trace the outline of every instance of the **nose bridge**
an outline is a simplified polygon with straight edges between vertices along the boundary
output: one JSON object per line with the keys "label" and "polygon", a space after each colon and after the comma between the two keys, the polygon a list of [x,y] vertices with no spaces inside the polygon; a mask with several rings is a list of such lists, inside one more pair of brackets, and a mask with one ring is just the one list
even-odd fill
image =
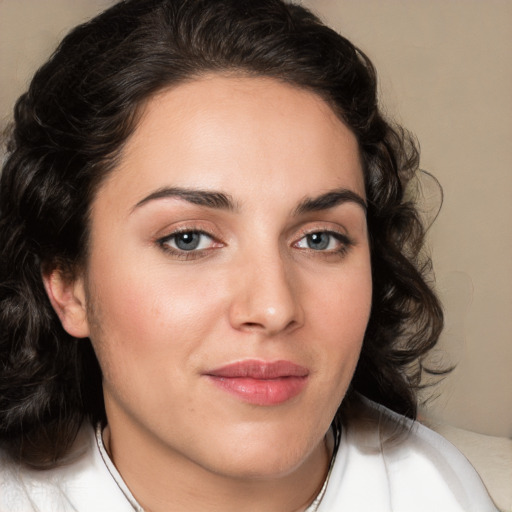
{"label": "nose bridge", "polygon": [[280,251],[278,246],[261,251],[252,252],[251,256],[242,257],[240,271],[237,277],[238,281],[231,309],[231,321],[235,327],[240,329],[262,330],[270,334],[275,334],[293,326],[301,324],[303,320],[303,312],[300,302],[292,263]]}

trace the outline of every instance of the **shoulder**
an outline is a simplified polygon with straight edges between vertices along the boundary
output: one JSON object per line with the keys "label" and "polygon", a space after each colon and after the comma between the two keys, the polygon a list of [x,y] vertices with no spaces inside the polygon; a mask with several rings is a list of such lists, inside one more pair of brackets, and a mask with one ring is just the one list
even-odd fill
{"label": "shoulder", "polygon": [[87,426],[82,429],[68,459],[56,468],[47,470],[37,470],[25,467],[11,460],[4,452],[0,451],[0,512],[48,512],[83,512],[93,510],[108,510],[114,512],[127,512],[133,510],[113,480],[98,452],[93,427]]}
{"label": "shoulder", "polygon": [[397,414],[382,406],[361,397],[358,405],[354,407],[343,429],[340,444],[324,501],[322,511],[338,510],[342,505],[350,510],[437,511],[492,512],[497,511],[477,473],[465,457],[451,444],[441,436],[424,426]]}

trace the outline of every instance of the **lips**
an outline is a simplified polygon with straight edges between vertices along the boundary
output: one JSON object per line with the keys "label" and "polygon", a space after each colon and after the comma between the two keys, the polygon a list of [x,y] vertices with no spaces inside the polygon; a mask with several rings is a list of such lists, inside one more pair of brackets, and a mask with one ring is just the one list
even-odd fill
{"label": "lips", "polygon": [[227,365],[207,372],[205,376],[209,378],[212,383],[221,389],[237,397],[243,401],[255,405],[266,406],[279,405],[299,395],[306,385],[310,371],[306,368],[288,361],[265,362],[256,360],[246,360]]}

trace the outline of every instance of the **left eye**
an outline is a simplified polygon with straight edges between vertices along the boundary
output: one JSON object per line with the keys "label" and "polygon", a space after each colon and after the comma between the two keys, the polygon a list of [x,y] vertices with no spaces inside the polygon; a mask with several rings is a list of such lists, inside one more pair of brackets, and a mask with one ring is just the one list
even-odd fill
{"label": "left eye", "polygon": [[344,245],[341,239],[343,237],[337,233],[323,232],[315,232],[307,235],[302,238],[296,243],[296,247],[306,249],[310,249],[320,251],[326,251],[335,250]]}
{"label": "left eye", "polygon": [[206,249],[212,245],[213,241],[212,237],[211,237],[205,233],[198,231],[183,231],[185,232],[176,233],[162,240],[162,245],[164,245],[175,250],[184,251],[193,251]]}

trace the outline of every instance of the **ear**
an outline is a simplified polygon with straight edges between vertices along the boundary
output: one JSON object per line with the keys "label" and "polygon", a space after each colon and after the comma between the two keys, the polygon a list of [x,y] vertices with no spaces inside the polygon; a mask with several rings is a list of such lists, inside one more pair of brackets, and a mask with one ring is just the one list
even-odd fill
{"label": "ear", "polygon": [[46,291],[53,308],[57,314],[65,331],[72,336],[79,338],[84,338],[89,336],[89,328],[87,316],[86,298],[84,282],[82,277],[76,279],[65,275],[60,269],[54,269],[47,274],[43,273],[43,280]]}

